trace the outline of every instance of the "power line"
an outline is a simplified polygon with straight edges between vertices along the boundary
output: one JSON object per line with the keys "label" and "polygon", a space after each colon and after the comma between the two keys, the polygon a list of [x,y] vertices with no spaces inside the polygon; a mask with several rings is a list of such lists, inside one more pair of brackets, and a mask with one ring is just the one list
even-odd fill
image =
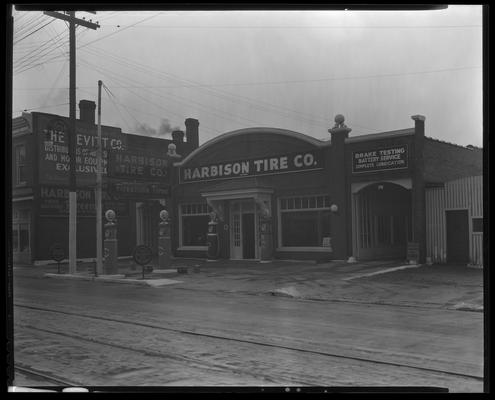
{"label": "power line", "polygon": [[[136,25],[140,23],[155,17],[161,13],[154,15],[137,22],[134,24],[128,27],[121,30],[105,36],[77,47],[77,49],[79,49],[93,43],[97,41],[102,40],[108,37],[121,32],[126,29]],[[58,61],[59,56],[54,56],[54,57],[39,63],[33,65],[28,68],[22,70],[17,73],[21,73],[40,65],[49,63],[50,62]]]}
{"label": "power line", "polygon": [[[259,103],[267,104],[272,108],[276,109],[277,112],[285,117],[289,116],[293,118],[295,114],[303,115],[303,118],[307,120],[310,125],[327,128],[328,121],[323,121],[320,123],[315,122],[319,118],[312,116],[309,118],[299,111],[288,109],[284,111],[278,111],[283,108],[257,99],[252,99],[238,95],[234,95],[228,92],[222,91],[217,89],[199,88],[201,90],[206,90],[206,94],[215,96],[230,103],[235,100],[232,98],[240,98],[250,106],[258,109],[262,111],[267,111],[267,107],[263,107]],[[154,69],[139,63],[133,61],[131,62],[119,62],[119,64],[131,68],[134,72],[137,66],[146,71],[154,71]],[[167,74],[162,70],[158,71],[159,75],[163,75],[168,79],[172,78],[174,80],[182,82],[195,82],[193,81],[189,81],[171,74]],[[113,55],[105,51],[104,56],[108,57]],[[112,56],[115,58],[126,60],[122,57]],[[156,84],[155,86],[148,88],[156,88]],[[366,129],[373,130],[370,127]],[[90,51],[87,48],[86,51]],[[95,52],[95,49],[91,50]],[[274,112],[271,109],[270,112]],[[254,122],[251,119],[250,122]]]}
{"label": "power line", "polygon": [[[189,88],[198,87],[212,87],[235,86],[244,86],[267,85],[292,84],[295,83],[318,83],[330,81],[350,80],[359,79],[369,79],[389,77],[394,77],[444,72],[483,68],[480,66],[468,66],[466,67],[452,68],[418,71],[382,74],[359,76],[338,77],[301,80],[272,81],[256,82],[238,82],[226,83],[204,84],[196,84],[165,86],[152,86],[155,88],[181,88],[185,87]],[[135,86],[128,86],[124,88],[139,88]],[[141,88],[145,86],[140,86]]]}
{"label": "power line", "polygon": [[[196,104],[200,107],[209,109],[216,110],[214,112],[208,111],[212,114],[224,119],[227,119],[239,123],[239,121],[229,116],[222,114],[224,112],[216,108],[211,106],[206,106],[203,104],[193,100],[188,99],[184,102],[179,100],[183,96],[173,95],[169,95],[160,93],[160,94],[154,92],[153,90],[147,89],[150,94],[154,96],[163,98],[167,97],[173,99],[171,100],[177,103],[181,103],[187,106],[191,103]],[[106,69],[100,66],[94,65],[86,60],[83,61],[91,67],[101,71],[105,71]],[[115,71],[107,71],[114,79],[116,74]],[[239,117],[247,121],[257,123],[257,122],[245,117]],[[124,76],[122,79],[129,80],[129,78]],[[215,112],[216,111],[220,111],[221,113]]]}
{"label": "power line", "polygon": [[68,39],[62,36],[64,32],[61,32],[54,37],[49,39],[41,45],[33,52],[29,52],[23,56],[15,60],[13,64],[17,64],[17,67],[25,66],[30,60],[35,59],[39,62],[43,59],[44,56],[48,54],[66,44],[68,44]]}
{"label": "power line", "polygon": [[20,109],[13,112],[19,113],[17,112],[24,112],[36,110],[40,109],[56,107],[64,105],[68,105],[70,103],[66,102],[68,103],[63,103],[54,105],[42,106],[33,108],[25,109]]}
{"label": "power line", "polygon": [[33,31],[27,35],[15,42],[14,41],[14,45],[30,36],[35,33],[42,29],[53,22],[54,22],[54,20],[50,20],[49,22],[37,29]]}
{"label": "power line", "polygon": [[[136,28],[167,29],[234,29],[238,30],[245,29],[318,29],[339,29],[343,30],[350,29],[453,29],[482,28],[482,25],[452,25],[408,26],[399,25],[395,26],[373,26],[369,25],[355,26],[337,26],[333,25],[317,26],[258,26],[254,25],[250,26],[215,26],[195,25],[181,26],[159,25],[142,25]],[[122,27],[122,23],[117,25],[105,25],[108,27]],[[126,28],[134,27],[133,25]]]}
{"label": "power line", "polygon": [[99,41],[114,35],[123,31],[139,24],[143,22],[153,18],[163,13],[158,13],[158,14],[150,16],[129,26],[118,31],[107,35],[89,42],[86,43],[76,48],[80,49],[98,41]]}

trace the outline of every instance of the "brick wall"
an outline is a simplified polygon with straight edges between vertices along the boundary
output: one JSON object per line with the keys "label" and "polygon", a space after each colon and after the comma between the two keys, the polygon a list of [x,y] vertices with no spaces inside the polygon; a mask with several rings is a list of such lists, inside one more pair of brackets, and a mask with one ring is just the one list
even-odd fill
{"label": "brick wall", "polygon": [[468,148],[444,142],[429,138],[425,138],[424,146],[425,178],[425,182],[444,182],[464,177],[481,175],[483,170],[483,158],[482,149],[478,148]]}

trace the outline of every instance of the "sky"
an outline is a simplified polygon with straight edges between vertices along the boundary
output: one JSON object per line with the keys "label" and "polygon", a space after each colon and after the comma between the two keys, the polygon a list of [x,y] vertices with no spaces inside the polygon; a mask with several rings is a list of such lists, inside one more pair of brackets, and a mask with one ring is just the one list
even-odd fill
{"label": "sky", "polygon": [[[120,127],[124,132],[168,138],[174,129],[185,130],[184,120],[191,117],[199,120],[200,144],[226,132],[251,127],[272,127],[292,130],[323,140],[329,139],[328,129],[333,127],[335,114],[343,114],[353,136],[414,127],[413,115],[425,115],[425,136],[462,145],[483,146],[482,33],[482,5],[453,5],[441,10],[405,11],[255,10],[217,11],[98,11],[94,14],[78,10],[75,16],[100,23],[97,30],[78,26],[76,36],[76,100],[98,100],[98,80],[102,80],[102,124]],[[12,12],[14,26],[13,55],[13,117],[20,116],[23,110],[69,115],[69,33],[67,22],[44,15],[42,11],[19,11],[14,8]]]}

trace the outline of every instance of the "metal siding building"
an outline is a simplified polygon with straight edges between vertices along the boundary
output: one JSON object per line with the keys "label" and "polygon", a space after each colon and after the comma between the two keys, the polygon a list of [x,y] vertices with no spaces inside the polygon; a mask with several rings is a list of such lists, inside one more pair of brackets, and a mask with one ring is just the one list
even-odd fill
{"label": "metal siding building", "polygon": [[473,226],[473,220],[479,219],[483,218],[483,176],[471,176],[447,182],[441,187],[431,187],[426,189],[426,207],[427,227],[426,231],[427,245],[427,256],[434,263],[444,263],[448,261],[448,243],[447,217],[450,212],[457,211],[462,211],[467,217],[467,221],[469,244],[469,263],[473,265],[483,265],[483,231]]}

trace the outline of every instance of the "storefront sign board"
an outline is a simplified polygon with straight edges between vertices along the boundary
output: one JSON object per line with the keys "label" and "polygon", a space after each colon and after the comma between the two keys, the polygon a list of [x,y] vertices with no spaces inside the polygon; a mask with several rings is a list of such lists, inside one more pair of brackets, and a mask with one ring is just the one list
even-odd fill
{"label": "storefront sign board", "polygon": [[352,173],[366,173],[387,170],[404,169],[408,167],[408,148],[406,144],[397,146],[377,149],[352,152]]}
{"label": "storefront sign board", "polygon": [[284,154],[263,158],[257,158],[223,162],[213,164],[196,166],[184,167],[180,167],[180,183],[187,183],[236,178],[250,176],[268,175],[299,172],[322,169],[324,168],[324,158],[321,151],[316,150],[288,154]]}

